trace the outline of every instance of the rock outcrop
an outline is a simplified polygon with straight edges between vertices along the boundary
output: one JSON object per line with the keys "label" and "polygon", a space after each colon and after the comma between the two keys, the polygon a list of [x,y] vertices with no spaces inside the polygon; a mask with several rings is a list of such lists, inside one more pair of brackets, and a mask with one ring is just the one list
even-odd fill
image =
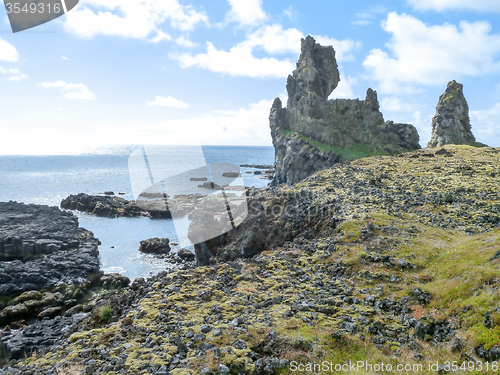
{"label": "rock outcrop", "polygon": [[99,269],[98,246],[99,242],[91,232],[79,227],[78,220],[73,214],[61,211],[56,207],[30,205],[14,202],[0,203],[0,253],[5,260],[0,262],[0,324],[23,320],[37,315],[41,318],[72,307],[79,300],[83,298],[86,291],[101,275]]}
{"label": "rock outcrop", "polygon": [[436,113],[432,120],[432,131],[431,138],[426,147],[440,147],[447,144],[468,145],[474,145],[481,146],[482,144],[477,143],[471,129],[468,104],[463,94],[463,85],[454,80],[449,82],[445,91],[440,97],[436,109]]}
{"label": "rock outcrop", "polygon": [[187,214],[194,210],[196,202],[199,197],[195,195],[177,196],[173,198],[167,199],[163,197],[142,197],[137,201],[131,201],[115,196],[106,196],[90,195],[83,193],[75,195],[70,195],[61,201],[61,208],[90,213],[97,216],[106,217],[137,217],[141,216],[153,218],[172,218],[171,210],[177,215]]}
{"label": "rock outcrop", "polygon": [[301,54],[296,68],[287,80],[288,101],[285,109],[279,98],[275,99],[269,116],[272,140],[275,150],[275,172],[273,184],[287,183],[293,184],[318,171],[329,167],[341,161],[379,154],[395,154],[420,148],[417,130],[412,125],[395,123],[391,121],[385,121],[380,111],[376,92],[368,88],[365,100],[356,100],[344,99],[328,100],[328,97],[337,86],[340,80],[333,46],[325,47],[317,44],[312,36],[302,39]]}
{"label": "rock outcrop", "polygon": [[62,250],[69,250],[78,248],[80,244],[79,236],[78,219],[73,214],[61,211],[56,207],[52,207],[33,205],[26,205],[14,202],[0,203],[0,260],[26,260]]}

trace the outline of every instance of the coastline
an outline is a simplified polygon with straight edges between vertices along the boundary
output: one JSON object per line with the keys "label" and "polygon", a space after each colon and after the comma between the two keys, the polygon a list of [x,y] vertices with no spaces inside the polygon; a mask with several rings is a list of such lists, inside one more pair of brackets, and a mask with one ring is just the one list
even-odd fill
{"label": "coastline", "polygon": [[[216,240],[226,242],[216,256],[218,264],[162,274],[147,280],[138,279],[128,288],[95,294],[91,316],[52,347],[2,370],[0,374],[51,373],[57,366],[80,373],[110,373],[203,374],[224,372],[264,374],[291,373],[290,362],[320,362],[325,359],[341,364],[358,357],[373,363],[423,363],[441,361],[444,357],[459,361],[492,361],[500,358],[497,347],[500,337],[486,327],[496,327],[495,292],[500,275],[496,267],[499,231],[498,210],[500,197],[487,186],[499,186],[500,149],[463,146],[446,146],[439,149],[426,149],[391,157],[373,157],[338,165],[309,177],[294,187],[284,186],[256,190],[249,203],[260,202],[268,219],[269,226],[255,226],[254,215],[237,230]],[[260,254],[245,259],[242,251],[256,237],[264,241]],[[116,306],[107,322],[99,318],[102,306]],[[273,206],[285,207],[287,202],[297,209],[273,213]],[[469,275],[465,284],[457,283],[455,277]],[[468,310],[478,298],[484,303]],[[315,212],[315,207],[331,208]],[[258,232],[259,228],[266,228],[267,234]],[[469,294],[471,284],[477,293]],[[491,278],[483,279],[487,269]],[[437,178],[441,183],[429,184]]]}

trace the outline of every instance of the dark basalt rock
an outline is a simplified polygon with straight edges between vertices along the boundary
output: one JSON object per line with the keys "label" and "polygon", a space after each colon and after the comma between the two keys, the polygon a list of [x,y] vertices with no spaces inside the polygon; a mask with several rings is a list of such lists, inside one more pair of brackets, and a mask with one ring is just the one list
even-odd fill
{"label": "dark basalt rock", "polygon": [[171,248],[169,244],[169,238],[152,238],[140,242],[139,251],[146,253],[163,254],[167,254],[170,252]]}
{"label": "dark basalt rock", "polygon": [[75,249],[80,245],[78,219],[70,213],[64,212],[55,207],[32,205],[26,205],[15,202],[0,202],[0,260],[25,260],[61,250]]}
{"label": "dark basalt rock", "polygon": [[171,218],[170,212],[164,199],[151,200],[149,203],[141,202],[141,207],[134,202],[126,200],[120,197],[112,196],[100,196],[90,195],[83,193],[76,195],[71,195],[61,201],[61,208],[72,210],[76,210],[93,214],[97,216],[108,217],[130,217],[147,216],[157,218]]}
{"label": "dark basalt rock", "polygon": [[78,220],[73,214],[62,211],[55,207],[8,202],[0,204],[0,252],[4,259],[14,259],[0,262],[0,324],[8,324],[42,314],[40,318],[60,313],[62,308],[70,308],[77,302],[74,298],[81,299],[93,280],[100,277],[98,253],[99,240],[95,238],[92,233],[78,226]]}
{"label": "dark basalt rock", "polygon": [[61,339],[64,334],[68,334],[75,330],[78,323],[90,316],[86,313],[79,313],[68,317],[55,316],[56,318],[44,320],[28,326],[19,331],[3,331],[0,337],[0,345],[6,358],[11,359],[22,359],[33,354],[36,349],[52,345]]}
{"label": "dark basalt rock", "polygon": [[302,43],[301,53],[296,69],[288,78],[287,83],[288,101],[285,109],[278,97],[273,103],[269,118],[272,138],[275,149],[275,172],[273,184],[289,183],[293,184],[318,171],[327,168],[346,159],[351,159],[378,154],[395,154],[420,148],[417,130],[412,125],[395,123],[391,121],[385,121],[380,111],[376,92],[368,88],[365,100],[356,100],[344,99],[328,100],[328,97],[337,86],[340,79],[333,46],[322,47],[309,35]]}
{"label": "dark basalt rock", "polygon": [[115,196],[104,196],[90,195],[83,193],[75,195],[71,195],[61,201],[61,208],[89,213],[97,216],[108,217],[137,217],[141,216],[153,218],[172,218],[172,213],[177,216],[183,216],[194,210],[197,200],[202,196],[198,194],[184,195],[177,195],[172,198],[163,193],[159,194],[144,193],[139,197],[137,201],[131,201]]}
{"label": "dark basalt rock", "polygon": [[130,284],[131,280],[127,277],[119,274],[117,273],[113,273],[111,274],[107,274],[103,275],[100,279],[100,285],[105,289],[117,289],[126,287]]}
{"label": "dark basalt rock", "polygon": [[31,290],[47,289],[61,282],[71,284],[85,282],[88,275],[99,273],[98,246],[99,241],[93,237],[92,233],[78,226],[78,220],[73,214],[61,211],[56,207],[52,207],[37,205],[27,205],[15,202],[0,203],[0,254],[5,259],[15,259],[10,261],[0,262],[0,297]]}
{"label": "dark basalt rock", "polygon": [[272,169],[273,167],[272,165],[268,165],[252,164],[243,164],[239,166],[242,167],[250,168],[263,169]]}
{"label": "dark basalt rock", "polygon": [[37,259],[33,259],[25,262],[19,260],[0,262],[0,296],[7,296],[33,290],[48,289],[54,287],[60,283],[64,283],[72,285],[86,283],[88,275],[99,273],[98,244],[98,240],[95,239],[82,242],[81,246],[74,250],[60,250]]}
{"label": "dark basalt rock", "polygon": [[440,147],[447,144],[468,145],[474,145],[485,146],[482,144],[477,143],[471,129],[468,104],[463,94],[463,85],[454,80],[449,82],[445,91],[440,97],[436,109],[436,113],[432,120],[432,131],[431,138],[426,147]]}
{"label": "dark basalt rock", "polygon": [[180,259],[191,261],[195,259],[195,254],[192,252],[186,249],[181,249],[178,251],[178,255]]}

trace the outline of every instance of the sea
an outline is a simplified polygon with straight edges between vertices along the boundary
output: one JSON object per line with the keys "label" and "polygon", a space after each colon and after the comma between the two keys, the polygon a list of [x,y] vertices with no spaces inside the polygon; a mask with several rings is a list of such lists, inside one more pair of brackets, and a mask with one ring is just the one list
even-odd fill
{"label": "sea", "polygon": [[[95,195],[110,191],[126,199],[133,200],[137,195],[137,191],[133,191],[135,178],[129,171],[131,155],[146,151],[142,146],[118,146],[98,149],[90,153],[70,155],[45,155],[41,156],[25,155],[0,155],[0,202],[13,201],[54,206],[59,206],[62,199],[71,194],[85,193]],[[169,238],[171,243],[186,243],[186,231],[177,232],[171,219],[152,219],[144,217],[130,218],[103,218],[84,213],[72,211],[78,218],[81,227],[91,231],[102,242],[99,247],[101,268],[106,273],[116,272],[133,279],[141,277],[146,278],[173,267],[169,263],[152,255],[139,252],[140,241],[154,237]],[[198,163],[201,156],[209,166],[213,163],[228,163],[239,166],[243,164],[254,165],[272,165],[274,160],[274,147],[260,146],[193,146],[188,153],[178,146],[156,146],[148,148],[147,152],[162,155],[163,162],[179,165],[179,155],[183,155],[187,165],[196,157]],[[253,168],[240,167],[244,186],[265,187],[270,181],[252,173],[245,172],[257,170]]]}

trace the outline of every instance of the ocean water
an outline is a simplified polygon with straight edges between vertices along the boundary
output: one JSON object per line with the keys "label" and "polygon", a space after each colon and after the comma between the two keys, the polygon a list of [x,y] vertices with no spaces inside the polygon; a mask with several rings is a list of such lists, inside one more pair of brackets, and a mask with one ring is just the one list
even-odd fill
{"label": "ocean water", "polygon": [[[138,148],[133,146],[102,149],[90,154],[42,156],[0,156],[0,201],[11,201],[58,206],[63,198],[71,194],[85,193],[90,194],[101,194],[107,191],[126,194],[120,195],[126,199],[134,199],[131,181],[129,174],[129,156]],[[181,224],[186,230],[180,230],[178,235],[171,219],[127,218],[102,218],[74,211],[78,218],[81,226],[92,231],[103,244],[99,247],[100,253],[101,269],[107,272],[118,272],[133,279],[140,277],[149,277],[171,267],[168,263],[151,255],[139,253],[138,249],[141,240],[154,237],[167,237],[172,242],[177,243],[184,239],[189,223],[187,217]],[[202,146],[202,154],[207,163],[231,163],[238,166],[242,164],[272,164],[274,157],[274,147],[218,146]],[[242,177],[245,186],[264,187],[269,181],[244,172],[254,169],[241,167]],[[180,150],[177,146],[151,148],[161,153],[164,160],[177,160]]]}

